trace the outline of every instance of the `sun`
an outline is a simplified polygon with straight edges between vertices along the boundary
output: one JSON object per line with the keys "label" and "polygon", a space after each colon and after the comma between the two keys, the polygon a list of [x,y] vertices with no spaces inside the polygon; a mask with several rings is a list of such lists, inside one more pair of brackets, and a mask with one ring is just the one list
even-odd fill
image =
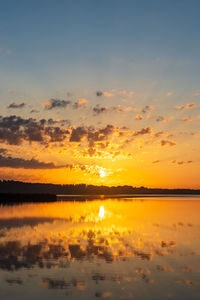
{"label": "sun", "polygon": [[99,176],[102,178],[106,176],[106,172],[105,174],[104,170],[100,170],[99,172]]}

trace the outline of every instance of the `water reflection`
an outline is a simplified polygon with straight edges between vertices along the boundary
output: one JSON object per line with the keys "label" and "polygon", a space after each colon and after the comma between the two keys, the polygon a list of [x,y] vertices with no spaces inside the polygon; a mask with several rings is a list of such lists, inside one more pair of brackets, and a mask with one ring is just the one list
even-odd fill
{"label": "water reflection", "polygon": [[[40,295],[44,295],[50,299],[64,299],[68,296],[72,299],[93,299],[99,297],[117,299],[170,299],[200,299],[200,263],[199,259],[200,239],[200,224],[199,217],[200,201],[138,201],[120,201],[113,200],[86,202],[82,203],[70,202],[30,204],[8,207],[0,207],[0,275],[3,280],[0,284],[0,297],[10,300],[15,294],[15,299],[28,299],[22,294],[28,287],[32,289],[29,299],[39,299]],[[57,294],[49,293],[50,290],[61,291]]]}

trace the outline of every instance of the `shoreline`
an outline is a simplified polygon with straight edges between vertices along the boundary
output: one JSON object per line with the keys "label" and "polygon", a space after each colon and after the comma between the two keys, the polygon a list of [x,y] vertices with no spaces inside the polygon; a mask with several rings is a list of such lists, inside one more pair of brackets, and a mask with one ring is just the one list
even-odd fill
{"label": "shoreline", "polygon": [[96,194],[68,195],[45,194],[33,193],[28,194],[22,193],[0,193],[0,204],[5,205],[19,204],[28,203],[37,203],[60,202],[64,201],[69,202],[73,201],[76,202],[80,202],[96,200],[117,199],[121,199],[129,201],[134,200],[141,200],[153,198],[156,200],[159,200],[159,198],[166,199],[173,198],[172,201],[181,199],[185,198],[185,200],[191,200],[189,199],[194,200],[200,198],[200,194],[162,194],[105,194],[107,195]]}

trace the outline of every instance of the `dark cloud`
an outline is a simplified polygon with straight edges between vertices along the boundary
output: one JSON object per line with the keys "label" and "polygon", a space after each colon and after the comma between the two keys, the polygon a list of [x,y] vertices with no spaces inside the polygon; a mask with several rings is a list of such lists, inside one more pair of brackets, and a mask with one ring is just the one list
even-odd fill
{"label": "dark cloud", "polygon": [[179,161],[173,160],[172,163],[175,164],[181,165],[185,164],[189,164],[193,162],[192,160],[184,161]]}
{"label": "dark cloud", "polygon": [[160,160],[156,160],[152,162],[153,164],[158,163],[160,163]]}
{"label": "dark cloud", "polygon": [[106,140],[108,137],[109,136],[114,132],[115,128],[113,125],[109,125],[109,124],[104,128],[96,130],[94,129],[89,129],[88,136],[89,145],[92,146],[94,145],[94,142],[97,142]]}
{"label": "dark cloud", "polygon": [[96,96],[102,96],[103,94],[103,92],[99,91],[97,91],[96,94]]}
{"label": "dark cloud", "polygon": [[28,160],[21,158],[16,158],[9,156],[6,157],[2,155],[0,155],[0,167],[18,168],[31,169],[55,169],[67,167],[72,167],[71,165],[67,165],[57,166],[53,163],[51,162],[47,162],[49,163],[38,161],[38,160],[33,158],[29,160]]}
{"label": "dark cloud", "polygon": [[0,148],[0,153],[4,154],[7,153],[7,150],[3,148]]}
{"label": "dark cloud", "polygon": [[71,104],[71,101],[67,100],[64,100],[56,99],[53,98],[48,101],[44,103],[44,105],[45,109],[50,110],[54,109],[55,108],[64,108],[68,105]]}
{"label": "dark cloud", "polygon": [[164,121],[165,118],[162,116],[158,116],[156,120],[157,122],[161,122]]}
{"label": "dark cloud", "polygon": [[71,134],[70,138],[70,142],[80,142],[83,137],[87,135],[88,131],[87,128],[86,128],[82,126],[82,127],[73,128]]}
{"label": "dark cloud", "polygon": [[108,125],[104,128],[98,129],[96,129],[92,127],[86,127],[82,126],[82,127],[73,128],[71,134],[70,138],[70,142],[81,142],[81,140],[85,137],[89,144],[88,153],[91,157],[92,156],[96,153],[94,146],[96,142],[101,142],[108,139],[109,136],[114,132],[115,128],[113,125]]}
{"label": "dark cloud", "polygon": [[46,135],[50,137],[50,142],[59,142],[63,141],[66,137],[67,134],[69,134],[69,131],[66,129],[65,129],[58,127],[48,127],[46,128],[45,129],[45,135]]}
{"label": "dark cloud", "polygon": [[98,114],[104,113],[108,111],[108,108],[106,107],[100,107],[99,105],[95,105],[97,106],[93,108],[93,113],[94,111],[95,115],[100,115]]}
{"label": "dark cloud", "polygon": [[146,113],[154,109],[155,107],[156,106],[152,106],[148,105],[144,107],[141,112],[145,114]]}
{"label": "dark cloud", "polygon": [[25,107],[25,103],[22,103],[18,104],[14,102],[12,103],[8,106],[8,108],[19,109]]}
{"label": "dark cloud", "polygon": [[168,117],[158,116],[156,120],[158,122],[165,122],[169,121],[173,119],[173,117]]}
{"label": "dark cloud", "polygon": [[141,135],[150,134],[152,132],[152,128],[149,126],[150,127],[143,128],[139,130],[134,132],[132,135],[132,136],[136,136]]}
{"label": "dark cloud", "polygon": [[[32,118],[25,119],[18,116],[13,115],[8,117],[4,117],[0,116],[0,141],[5,142],[12,145],[20,145],[23,141],[44,143],[49,142],[59,142],[64,140],[69,133],[68,129],[60,128],[60,126],[70,125],[70,120],[64,120],[42,119],[38,121]],[[55,128],[55,124],[60,125]]]}
{"label": "dark cloud", "polygon": [[34,113],[39,113],[39,111],[34,109],[33,108],[30,112],[31,114]]}
{"label": "dark cloud", "polygon": [[170,146],[175,146],[176,144],[176,142],[175,141],[165,140],[161,140],[160,142],[162,147],[163,146],[167,145]]}

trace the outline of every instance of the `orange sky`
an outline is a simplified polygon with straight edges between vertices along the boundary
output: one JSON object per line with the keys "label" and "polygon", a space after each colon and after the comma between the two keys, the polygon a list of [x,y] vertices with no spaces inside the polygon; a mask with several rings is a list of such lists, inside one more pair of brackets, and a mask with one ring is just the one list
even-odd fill
{"label": "orange sky", "polygon": [[[93,92],[87,92],[87,96],[73,100],[52,99],[42,102],[38,116],[33,118],[32,113],[28,113],[27,104],[22,105],[15,103],[9,111],[18,109],[18,115],[1,116],[0,121],[0,173],[1,179],[9,179],[33,182],[44,182],[66,184],[75,183],[81,183],[101,185],[124,185],[171,188],[200,188],[199,183],[200,172],[199,163],[199,133],[198,129],[200,124],[198,99],[191,96],[191,101],[181,105],[173,102],[177,99],[171,94],[165,94],[159,104],[155,105],[154,101],[149,105],[140,105],[137,94],[132,91],[121,90],[97,93]],[[162,102],[169,101],[167,110]]]}

